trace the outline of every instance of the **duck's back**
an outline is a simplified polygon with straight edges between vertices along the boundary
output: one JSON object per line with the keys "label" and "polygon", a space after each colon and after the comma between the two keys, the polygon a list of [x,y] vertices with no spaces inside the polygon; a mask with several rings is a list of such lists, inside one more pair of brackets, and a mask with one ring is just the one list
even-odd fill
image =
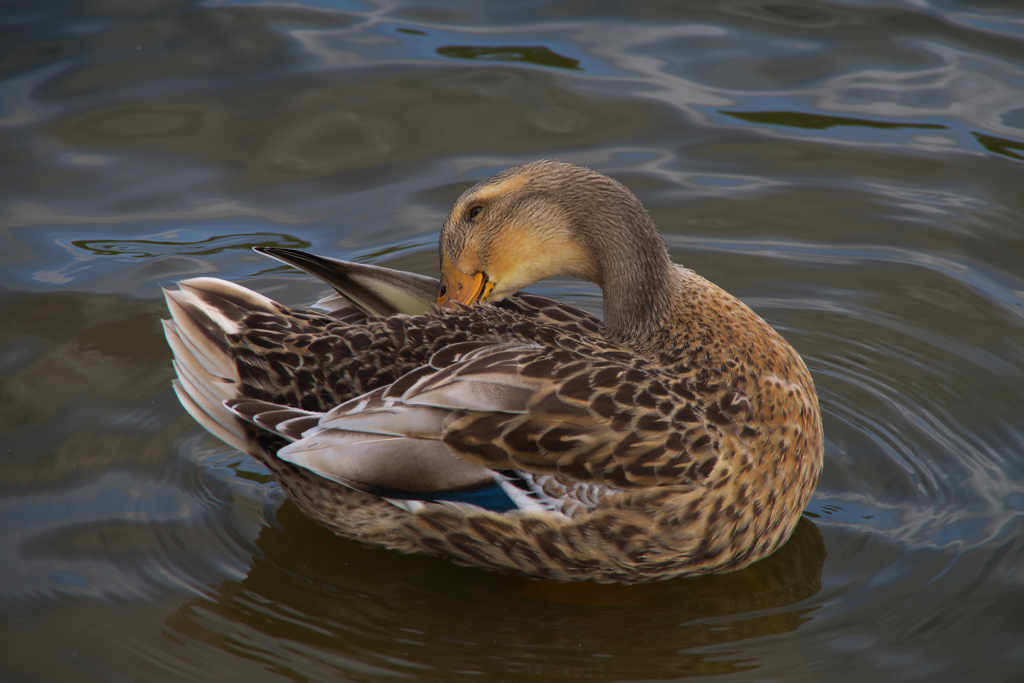
{"label": "duck's back", "polygon": [[[634,581],[739,568],[770,553],[788,538],[815,484],[821,463],[820,417],[810,378],[798,355],[748,307],[698,276],[680,270],[691,291],[692,310],[658,332],[658,351],[634,349],[606,338],[596,316],[542,297],[522,293],[496,304],[366,319],[347,310],[341,320],[326,314],[289,309],[238,286],[213,280],[183,282],[181,295],[171,293],[173,319],[167,331],[177,358],[182,402],[213,434],[265,461],[300,507],[339,533],[411,552],[430,552],[501,571],[566,580]],[[366,473],[340,461],[357,460],[367,443],[387,440],[392,446],[367,460]],[[501,489],[510,504],[488,498],[480,477]],[[402,464],[402,452],[410,456],[406,473],[383,471]],[[443,490],[445,467],[452,471],[451,495]],[[419,478],[430,480],[429,492],[415,491]]]}

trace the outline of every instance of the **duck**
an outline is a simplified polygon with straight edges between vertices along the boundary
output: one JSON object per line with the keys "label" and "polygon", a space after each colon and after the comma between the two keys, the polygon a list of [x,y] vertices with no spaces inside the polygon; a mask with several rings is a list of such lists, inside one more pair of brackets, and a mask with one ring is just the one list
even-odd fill
{"label": "duck", "polygon": [[[290,308],[238,284],[210,277],[186,279],[164,293],[172,317],[163,324],[174,358],[174,389],[187,412],[216,438],[263,463],[302,512],[342,536],[404,552],[444,556],[459,564],[539,579],[627,584],[739,570],[779,549],[789,538],[814,491],[823,464],[823,435],[818,397],[807,365],[781,335],[739,299],[671,259],[665,242],[639,200],[619,182],[591,169],[558,160],[541,160],[506,169],[470,188],[456,201],[439,232],[440,279],[288,249],[260,246],[255,250],[324,280],[334,291],[310,308]],[[603,316],[522,289],[552,276],[570,276],[599,285],[603,295]]]}

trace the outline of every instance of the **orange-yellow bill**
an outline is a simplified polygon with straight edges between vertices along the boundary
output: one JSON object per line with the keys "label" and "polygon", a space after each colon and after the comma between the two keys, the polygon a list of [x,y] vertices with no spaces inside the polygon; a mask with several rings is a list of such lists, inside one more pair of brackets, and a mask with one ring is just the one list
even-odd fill
{"label": "orange-yellow bill", "polygon": [[442,263],[441,279],[437,302],[441,307],[451,308],[455,302],[467,305],[471,305],[485,298],[493,288],[493,284],[489,283],[483,272],[478,272],[473,275],[467,275],[457,269],[446,256]]}

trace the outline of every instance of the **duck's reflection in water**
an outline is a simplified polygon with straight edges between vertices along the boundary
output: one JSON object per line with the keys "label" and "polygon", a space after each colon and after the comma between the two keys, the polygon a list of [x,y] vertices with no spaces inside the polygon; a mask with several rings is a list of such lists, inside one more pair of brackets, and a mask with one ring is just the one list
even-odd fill
{"label": "duck's reflection in water", "polygon": [[278,511],[279,526],[265,526],[256,544],[263,554],[254,556],[250,572],[243,581],[224,581],[207,596],[184,603],[167,621],[167,636],[183,645],[211,645],[296,680],[351,674],[414,675],[421,680],[450,680],[460,672],[490,671],[499,660],[511,679],[571,680],[600,673],[600,679],[683,677],[720,674],[755,668],[760,664],[740,645],[743,641],[796,631],[817,607],[806,602],[821,590],[821,574],[826,552],[820,532],[810,520],[802,517],[791,539],[775,554],[735,573],[633,585],[567,584],[510,577],[456,565],[439,558],[403,555],[336,537],[304,516],[288,501]]}

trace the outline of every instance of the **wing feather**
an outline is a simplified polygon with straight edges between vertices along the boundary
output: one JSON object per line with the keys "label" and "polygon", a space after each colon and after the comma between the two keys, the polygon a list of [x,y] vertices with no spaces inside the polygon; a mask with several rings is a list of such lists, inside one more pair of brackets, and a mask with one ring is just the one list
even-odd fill
{"label": "wing feather", "polygon": [[477,487],[493,483],[493,477],[487,469],[451,454],[439,440],[386,435],[331,429],[321,429],[279,450],[278,456],[327,478],[360,490],[372,492],[405,492],[428,493]]}
{"label": "wing feather", "polygon": [[[473,309],[482,330],[505,329],[501,333],[472,332],[469,340],[450,342],[413,365],[377,364],[355,355],[376,349],[372,339],[402,341],[403,323],[368,323],[375,332],[339,337],[338,348],[351,350],[354,365],[327,369],[340,378],[370,373],[353,387],[361,393],[320,413],[241,398],[239,373],[223,346],[249,313],[281,314],[276,303],[231,283],[200,279],[184,283],[178,292],[167,293],[174,321],[167,324],[167,335],[178,361],[179,389],[190,397],[186,407],[209,429],[232,445],[244,448],[246,437],[237,417],[292,441],[277,457],[362,491],[393,491],[399,497],[494,484],[497,471],[519,471],[618,490],[676,482],[698,482],[715,466],[717,442],[707,428],[704,403],[673,389],[614,345],[588,336],[591,319],[577,315],[580,334],[544,332],[528,325],[521,335],[499,307]],[[282,378],[301,366],[302,348],[275,339],[276,355],[254,354],[252,363],[272,362]],[[279,400],[263,366],[247,367],[247,383],[263,390],[261,397]],[[552,318],[569,314],[537,297],[515,305],[520,308],[543,304]],[[376,315],[385,296],[375,283],[366,298],[378,297]],[[379,372],[386,382],[362,394]],[[346,282],[359,282],[352,270],[339,277]],[[370,272],[371,277],[384,282],[391,276]],[[721,410],[738,411],[735,399]],[[453,340],[467,339],[465,332],[454,331]],[[425,297],[425,284],[416,296]],[[394,335],[384,329],[394,324]]]}
{"label": "wing feather", "polygon": [[345,308],[343,302],[348,301],[366,316],[380,316],[385,317],[397,314],[418,315],[426,312],[436,300],[439,283],[433,278],[371,265],[346,262],[292,249],[269,247],[255,247],[255,251],[300,269],[315,276],[333,287],[342,298],[327,297],[317,303],[318,307],[329,309],[333,313]]}

